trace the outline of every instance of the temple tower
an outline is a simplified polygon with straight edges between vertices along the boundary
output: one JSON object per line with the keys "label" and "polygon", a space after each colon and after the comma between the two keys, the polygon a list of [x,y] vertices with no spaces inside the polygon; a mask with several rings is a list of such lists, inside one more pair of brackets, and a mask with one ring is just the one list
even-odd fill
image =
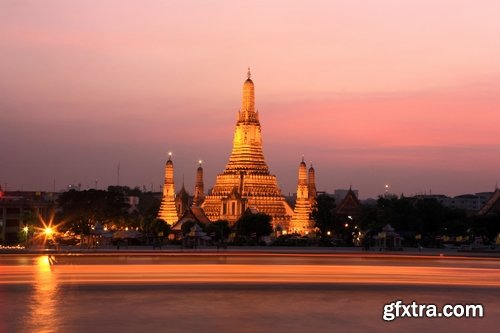
{"label": "temple tower", "polygon": [[177,222],[178,218],[178,215],[176,207],[175,198],[174,173],[174,167],[171,158],[173,154],[169,153],[169,158],[166,163],[165,170],[165,180],[163,188],[163,195],[158,217],[160,219],[171,225]]}
{"label": "temple tower", "polygon": [[197,168],[196,177],[195,189],[194,193],[194,197],[192,206],[200,207],[203,202],[205,197],[204,191],[203,172],[202,162],[200,159],[199,163],[199,167]]}
{"label": "temple tower", "polygon": [[223,173],[218,175],[212,191],[206,196],[202,207],[210,220],[226,219],[231,223],[235,222],[248,207],[261,212],[266,213],[272,217],[273,227],[279,226],[283,229],[287,229],[293,211],[286,202],[278,186],[276,177],[270,173],[263,154],[261,131],[258,113],[255,109],[255,89],[249,69],[243,88],[241,108],[238,113],[231,155]]}
{"label": "temple tower", "polygon": [[[298,233],[303,235],[311,233],[314,228],[314,222],[311,217],[312,209],[311,199],[309,191],[309,179],[311,179],[311,173],[308,174],[307,168],[303,158],[299,165],[297,195],[293,216],[290,223],[290,231],[294,233]],[[313,168],[312,176],[314,181],[314,170]]]}
{"label": "temple tower", "polygon": [[310,167],[308,171],[308,190],[310,204],[314,206],[314,205],[316,201],[317,192],[315,182],[315,171],[311,163]]}
{"label": "temple tower", "polygon": [[175,203],[176,207],[177,215],[180,218],[189,208],[189,195],[186,190],[183,182],[181,189],[177,194],[175,198]]}

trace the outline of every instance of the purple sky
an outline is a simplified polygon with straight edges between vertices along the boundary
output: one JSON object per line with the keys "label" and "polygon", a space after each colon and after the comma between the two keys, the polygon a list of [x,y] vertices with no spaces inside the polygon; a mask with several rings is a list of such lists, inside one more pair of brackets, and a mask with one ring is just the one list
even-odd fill
{"label": "purple sky", "polygon": [[363,198],[381,194],[388,183],[395,194],[440,193],[451,195],[492,190],[500,178],[500,1],[421,0],[395,1],[255,1],[243,3],[232,1],[6,1],[0,1],[0,184],[10,189],[52,190],[54,178],[58,190],[71,183],[93,188],[96,178],[101,189],[116,182],[116,168],[120,162],[122,185],[160,188],[167,151],[173,151],[177,190],[184,176],[186,186],[191,193],[198,159],[205,161],[205,188],[210,188],[228,160],[247,66],[251,66],[256,90],[256,104],[261,116],[265,156],[284,193],[295,192],[298,165],[302,155],[316,167],[318,190],[355,187]]}

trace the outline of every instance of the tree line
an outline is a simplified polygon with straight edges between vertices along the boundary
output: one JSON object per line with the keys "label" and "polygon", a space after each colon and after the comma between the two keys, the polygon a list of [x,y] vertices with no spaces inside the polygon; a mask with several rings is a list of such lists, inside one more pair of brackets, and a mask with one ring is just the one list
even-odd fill
{"label": "tree line", "polygon": [[359,217],[351,221],[347,221],[345,216],[340,216],[335,213],[336,206],[335,199],[325,194],[317,196],[317,205],[312,215],[321,236],[326,237],[328,232],[338,235],[347,243],[352,242],[352,229],[357,226],[363,234],[374,234],[382,230],[385,225],[390,224],[402,237],[406,246],[438,246],[446,239],[461,239],[465,241],[471,241],[476,237],[481,237],[487,242],[493,243],[500,232],[500,216],[496,214],[481,216],[474,214],[469,214],[463,210],[446,207],[440,204],[437,200],[431,198],[395,197],[397,196],[379,197],[375,205],[361,205]]}

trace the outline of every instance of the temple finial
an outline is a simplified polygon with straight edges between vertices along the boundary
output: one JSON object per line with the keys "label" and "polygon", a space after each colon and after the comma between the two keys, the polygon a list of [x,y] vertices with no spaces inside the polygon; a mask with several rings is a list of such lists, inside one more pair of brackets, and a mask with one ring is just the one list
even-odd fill
{"label": "temple finial", "polygon": [[248,79],[251,79],[251,74],[250,67],[248,67],[247,76]]}
{"label": "temple finial", "polygon": [[304,161],[304,155],[302,155],[302,162],[306,163]]}
{"label": "temple finial", "polygon": [[168,152],[169,160],[171,160],[172,154],[172,152]]}

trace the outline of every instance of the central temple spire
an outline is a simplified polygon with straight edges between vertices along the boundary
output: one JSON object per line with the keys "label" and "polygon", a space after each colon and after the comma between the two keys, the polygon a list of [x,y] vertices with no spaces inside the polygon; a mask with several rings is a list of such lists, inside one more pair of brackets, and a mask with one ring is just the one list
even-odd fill
{"label": "central temple spire", "polygon": [[218,175],[215,185],[209,195],[207,195],[202,206],[208,218],[213,221],[220,219],[227,220],[233,224],[248,208],[268,214],[272,217],[274,226],[287,229],[293,211],[285,200],[278,186],[276,177],[270,173],[263,154],[261,130],[258,114],[255,109],[255,89],[249,68],[247,78],[243,83],[241,108],[239,112],[235,130],[231,155],[223,173]]}
{"label": "central temple spire", "polygon": [[241,107],[239,121],[247,121],[253,119],[255,120],[257,117],[255,113],[255,90],[253,82],[250,78],[251,77],[250,68],[246,76],[248,77],[243,86],[242,103]]}
{"label": "central temple spire", "polygon": [[[261,126],[258,118],[258,114],[255,110],[255,89],[253,81],[248,77],[244,82],[242,92],[242,103],[241,108],[238,114],[238,119],[234,136],[232,153],[228,164],[227,164],[225,172],[239,173],[242,171],[256,171],[269,173],[267,164],[265,162],[262,147]],[[250,78],[250,71],[246,74]]]}

